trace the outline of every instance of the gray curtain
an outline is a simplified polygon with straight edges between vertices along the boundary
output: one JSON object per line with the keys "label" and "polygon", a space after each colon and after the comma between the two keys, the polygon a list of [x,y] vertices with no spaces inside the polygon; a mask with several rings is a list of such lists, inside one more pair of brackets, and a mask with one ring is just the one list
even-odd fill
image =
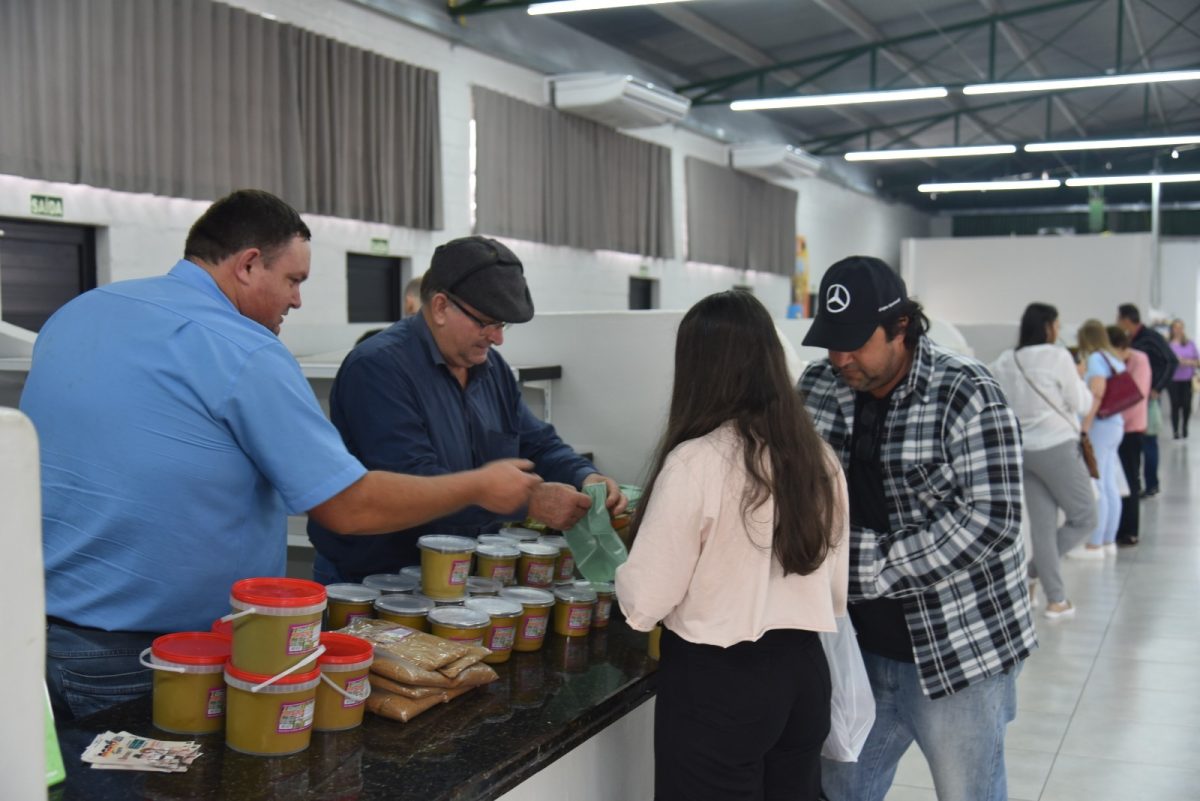
{"label": "gray curtain", "polygon": [[437,74],[209,0],[2,0],[0,10],[0,173],[176,197],[213,199],[241,186],[274,191],[303,211],[425,229],[442,227]]}
{"label": "gray curtain", "polygon": [[688,245],[688,260],[788,275],[794,272],[797,198],[796,192],[729,168],[715,165],[689,157],[686,161]]}
{"label": "gray curtain", "polygon": [[674,256],[670,149],[629,137],[583,118],[530,104],[475,86],[473,95],[476,130],[476,230],[483,233],[592,250],[605,249],[663,258]]}

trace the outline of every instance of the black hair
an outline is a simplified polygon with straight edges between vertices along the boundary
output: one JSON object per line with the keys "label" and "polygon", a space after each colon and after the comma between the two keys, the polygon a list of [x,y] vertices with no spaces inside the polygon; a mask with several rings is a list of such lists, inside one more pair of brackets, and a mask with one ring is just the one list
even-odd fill
{"label": "black hair", "polygon": [[1121,327],[1114,325],[1106,326],[1106,330],[1110,343],[1114,349],[1125,349],[1130,347],[1130,339],[1127,333]]}
{"label": "black hair", "polygon": [[185,244],[184,257],[190,260],[200,260],[213,265],[236,253],[253,247],[263,251],[265,261],[269,263],[279,249],[286,247],[296,236],[306,241],[311,240],[311,233],[296,210],[279,198],[262,190],[242,189],[214,202],[191,227]]}
{"label": "black hair", "polygon": [[741,440],[742,459],[749,478],[742,501],[743,517],[767,503],[774,503],[775,515],[772,551],[786,574],[810,574],[820,566],[836,542],[834,481],[823,444],[800,397],[792,385],[779,337],[769,313],[752,294],[737,289],[707,296],[690,309],[681,322],[676,340],[674,381],[667,428],[660,443],[631,530],[636,535],[668,455],[680,444],[705,435],[731,421]]}
{"label": "black hair", "polygon": [[1059,317],[1058,309],[1050,304],[1035,302],[1029,304],[1024,311],[1021,319],[1017,349],[1035,345],[1048,344],[1047,328],[1053,324]]}
{"label": "black hair", "polygon": [[890,341],[903,332],[904,336],[904,344],[907,349],[911,350],[916,348],[922,336],[928,333],[930,324],[921,304],[915,300],[910,298],[901,302],[888,311],[887,315],[881,320],[880,325],[884,328],[886,337]]}
{"label": "black hair", "polygon": [[1137,305],[1126,303],[1118,306],[1118,317],[1128,320],[1136,325],[1141,325],[1140,313]]}

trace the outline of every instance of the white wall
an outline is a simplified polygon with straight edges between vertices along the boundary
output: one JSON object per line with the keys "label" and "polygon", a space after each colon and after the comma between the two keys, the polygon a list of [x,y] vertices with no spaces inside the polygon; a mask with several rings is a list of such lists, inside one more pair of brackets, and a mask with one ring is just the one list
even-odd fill
{"label": "white wall", "polygon": [[1197,327],[1200,316],[1200,245],[1200,239],[1172,239],[1162,241],[1160,253],[1162,276],[1161,302],[1157,306],[1170,317],[1183,319],[1189,337],[1195,337],[1200,331]]}
{"label": "white wall", "polygon": [[1010,323],[1018,321],[1027,303],[1038,301],[1056,305],[1063,321],[1080,321],[1094,317],[1106,322],[1114,321],[1118,304],[1131,301],[1145,311],[1149,306],[1153,238],[1148,234],[1086,235],[1063,237],[985,237],[905,240],[903,247],[902,272],[911,294],[921,300],[929,314],[955,323]]}

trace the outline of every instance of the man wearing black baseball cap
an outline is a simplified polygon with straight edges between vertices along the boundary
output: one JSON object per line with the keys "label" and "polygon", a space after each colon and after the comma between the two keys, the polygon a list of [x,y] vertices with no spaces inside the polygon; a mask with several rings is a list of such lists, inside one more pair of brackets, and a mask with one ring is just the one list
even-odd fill
{"label": "man wearing black baseball cap", "polygon": [[839,456],[847,476],[851,514],[850,611],[876,701],[876,721],[856,763],[824,762],[823,789],[829,801],[883,801],[902,753],[915,741],[927,758],[939,798],[1005,801],[1004,734],[1015,713],[1015,678],[1036,642],[1026,582],[1024,544],[1019,530],[1022,503],[1020,434],[1017,421],[995,379],[981,363],[934,345],[926,335],[929,323],[919,304],[908,298],[904,282],[884,261],[856,255],[832,265],[822,279],[816,317],[803,344],[828,349],[828,359],[810,365],[797,385],[818,430]]}
{"label": "man wearing black baseball cap", "polygon": [[[562,442],[551,425],[536,418],[525,405],[511,368],[493,347],[502,344],[507,326],[531,320],[535,310],[520,260],[504,243],[473,235],[439,245],[421,282],[422,310],[360,344],[345,358],[330,394],[330,415],[350,451],[369,467],[380,464],[419,475],[438,475],[516,455],[534,461],[535,471],[545,480],[530,497],[529,516],[555,529],[568,529],[590,509],[590,497],[578,489],[587,484],[605,483],[609,510],[618,515],[628,504],[615,482]],[[313,576],[322,582],[359,581],[366,575],[392,571],[420,561],[415,539],[425,533],[473,535],[496,530],[505,519],[476,506],[418,528],[371,537],[342,537],[309,520],[309,536],[317,551]]]}

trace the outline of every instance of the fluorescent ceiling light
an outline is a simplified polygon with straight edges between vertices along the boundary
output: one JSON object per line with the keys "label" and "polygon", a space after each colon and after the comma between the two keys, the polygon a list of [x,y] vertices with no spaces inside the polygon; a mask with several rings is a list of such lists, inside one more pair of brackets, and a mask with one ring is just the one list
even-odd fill
{"label": "fluorescent ceiling light", "polygon": [[528,15],[537,15],[606,9],[683,2],[690,2],[690,0],[557,0],[553,2],[536,3],[527,7]]}
{"label": "fluorescent ceiling light", "polygon": [[942,98],[948,96],[948,89],[939,86],[911,89],[800,96],[735,101],[730,104],[731,110],[744,111],[860,104]]}
{"label": "fluorescent ceiling light", "polygon": [[987,145],[983,146],[943,147],[873,151],[847,152],[844,156],[845,160],[854,162],[859,161],[874,161],[974,156],[1010,154],[1016,152],[1017,148],[1013,145]]}
{"label": "fluorescent ceiling light", "polygon": [[1038,189],[1058,188],[1062,182],[1057,179],[1044,179],[1040,180],[1023,180],[941,183],[919,184],[918,191],[928,193],[940,193],[949,192]]}
{"label": "fluorescent ceiling light", "polygon": [[1193,144],[1200,144],[1200,135],[1170,136],[1064,142],[1045,142],[1028,144],[1023,147],[1026,152],[1047,152],[1148,147],[1160,147]]}
{"label": "fluorescent ceiling light", "polygon": [[1103,176],[1071,178],[1066,180],[1066,184],[1072,187],[1139,184],[1168,183],[1195,182],[1200,181],[1200,173],[1178,173],[1172,174],[1120,176]]}
{"label": "fluorescent ceiling light", "polygon": [[1200,70],[1127,74],[1068,79],[1051,79],[1017,82],[978,84],[964,86],[962,90],[965,95],[973,95],[1024,92],[1036,92],[1163,82],[1193,80],[1200,80]]}

